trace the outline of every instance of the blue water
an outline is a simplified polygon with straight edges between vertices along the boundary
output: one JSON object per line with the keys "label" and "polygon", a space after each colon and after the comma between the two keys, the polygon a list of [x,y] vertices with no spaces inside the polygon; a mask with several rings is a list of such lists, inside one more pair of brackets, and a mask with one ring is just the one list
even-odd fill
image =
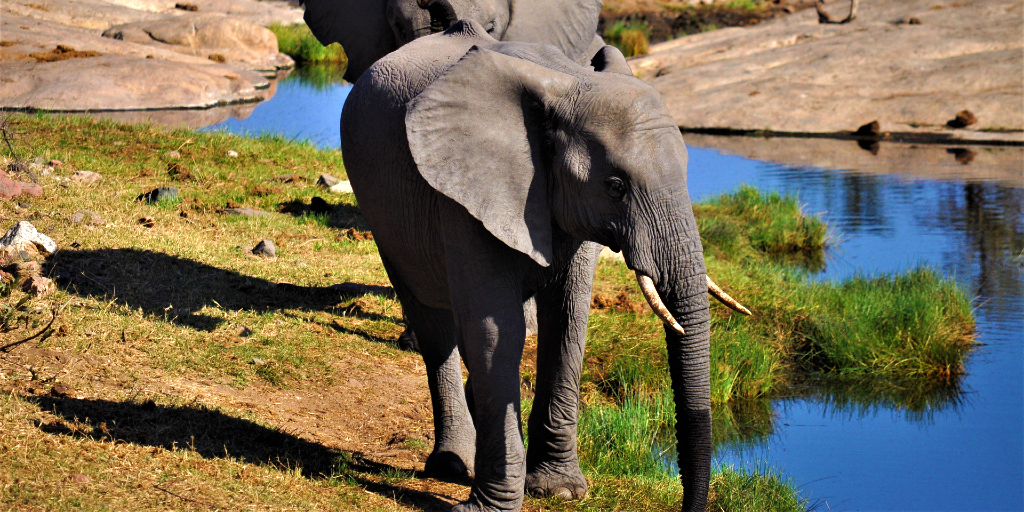
{"label": "blue water", "polygon": [[[742,183],[798,196],[808,212],[821,214],[840,235],[820,279],[842,279],[857,274],[896,273],[924,263],[956,278],[977,298],[978,341],[984,343],[971,354],[958,398],[913,415],[897,406],[838,407],[823,399],[779,399],[770,404],[777,415],[772,435],[764,439],[718,448],[715,462],[755,468],[773,467],[792,482],[821,510],[926,510],[987,511],[1024,510],[1024,253],[1024,191],[995,183],[918,179],[910,180],[897,174],[883,175],[770,164],[691,146],[689,176],[691,195],[697,200],[736,189]],[[331,148],[339,147],[338,120],[349,86],[314,87],[298,77],[280,81],[275,97],[261,105],[246,120],[230,120],[210,128],[239,133],[274,133]]]}

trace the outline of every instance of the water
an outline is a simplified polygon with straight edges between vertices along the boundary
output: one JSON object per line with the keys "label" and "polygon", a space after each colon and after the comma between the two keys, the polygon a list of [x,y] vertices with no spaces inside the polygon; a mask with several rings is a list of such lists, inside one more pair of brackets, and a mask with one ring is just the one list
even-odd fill
{"label": "water", "polygon": [[[1022,149],[975,149],[977,159],[965,158],[963,148],[901,147],[901,155],[885,160],[893,145],[865,154],[851,142],[834,141],[731,139],[686,135],[690,151],[689,188],[695,200],[736,189],[742,183],[798,196],[808,212],[821,213],[841,237],[819,279],[843,279],[856,274],[897,273],[924,263],[956,278],[977,297],[978,342],[984,343],[969,356],[966,378],[952,387],[907,391],[906,397],[878,397],[861,390],[820,389],[754,406],[767,424],[743,429],[747,433],[722,442],[716,449],[716,462],[754,468],[775,467],[821,510],[1024,510],[1024,169]],[[258,106],[246,120],[228,120],[209,128],[241,133],[269,132],[310,141],[322,147],[339,147],[338,120],[348,85],[310,81],[298,74],[280,82],[274,99]],[[799,159],[782,152],[817,144],[832,144],[825,153],[842,156],[846,150],[853,168],[836,170],[773,163],[735,156],[700,146],[725,148],[733,153],[766,155],[761,158],[793,162]]]}

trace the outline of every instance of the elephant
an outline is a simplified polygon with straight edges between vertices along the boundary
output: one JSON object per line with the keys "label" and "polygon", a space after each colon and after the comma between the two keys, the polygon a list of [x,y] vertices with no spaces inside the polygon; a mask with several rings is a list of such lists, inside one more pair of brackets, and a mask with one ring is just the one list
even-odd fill
{"label": "elephant", "polygon": [[571,59],[583,64],[589,64],[591,59],[604,45],[603,40],[596,34],[602,0],[304,0],[305,10],[304,19],[321,44],[340,43],[346,52],[348,63],[344,78],[352,83],[377,60],[416,38],[442,31],[461,19],[474,20],[484,26],[492,37],[503,40],[554,44]]}
{"label": "elephant", "polygon": [[[470,496],[456,511],[520,510],[525,490],[536,496],[584,497],[588,486],[579,466],[576,435],[580,379],[595,266],[601,245],[620,251],[655,313],[663,320],[675,401],[684,511],[704,510],[708,492],[711,450],[708,278],[686,183],[687,152],[680,132],[657,91],[634,77],[619,50],[606,45],[594,54],[593,67],[579,65],[554,45],[497,41],[486,27],[473,20],[459,20],[444,31],[417,39],[372,64],[354,85],[342,112],[341,133],[344,163],[355,194],[410,327],[416,331],[427,372],[434,418],[435,445],[424,466],[428,476],[475,478]],[[536,299],[538,331],[536,396],[528,422],[530,443],[525,451],[520,416],[519,371],[525,340],[524,301]],[[464,388],[460,358],[469,372]]]}

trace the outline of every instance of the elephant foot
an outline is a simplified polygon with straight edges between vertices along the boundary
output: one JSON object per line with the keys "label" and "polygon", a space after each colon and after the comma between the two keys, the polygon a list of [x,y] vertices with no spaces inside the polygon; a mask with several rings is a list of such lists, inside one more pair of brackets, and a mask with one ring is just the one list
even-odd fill
{"label": "elephant foot", "polygon": [[471,493],[469,500],[458,504],[450,508],[451,512],[509,512],[522,510],[522,502],[521,498],[517,501],[506,504],[508,508],[501,508],[494,506],[485,506],[478,498],[475,493]]}
{"label": "elephant foot", "polygon": [[[472,463],[467,464],[464,458],[457,454],[450,451],[435,451],[429,455],[424,467],[424,474],[428,477],[450,482],[463,482],[473,478],[473,470]],[[471,457],[467,459],[472,461]]]}
{"label": "elephant foot", "polygon": [[558,463],[552,462],[542,463],[528,471],[525,482],[525,490],[530,495],[537,498],[557,497],[565,500],[582,499],[587,495],[588,485],[586,479],[579,468],[578,461]]}

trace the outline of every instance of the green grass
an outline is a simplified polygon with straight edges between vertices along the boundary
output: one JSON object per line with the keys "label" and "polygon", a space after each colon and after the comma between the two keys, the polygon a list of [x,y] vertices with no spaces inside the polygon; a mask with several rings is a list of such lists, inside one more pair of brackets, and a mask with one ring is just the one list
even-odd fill
{"label": "green grass", "polygon": [[347,57],[342,47],[337,43],[332,43],[326,47],[321,44],[311,32],[307,25],[303,23],[288,25],[274,23],[267,27],[276,35],[280,52],[288,55],[299,63],[326,63],[343,64],[347,63]]}
{"label": "green grass", "polygon": [[648,54],[650,30],[646,22],[638,20],[619,20],[604,30],[604,37],[606,42],[618,48],[626,58]]}

